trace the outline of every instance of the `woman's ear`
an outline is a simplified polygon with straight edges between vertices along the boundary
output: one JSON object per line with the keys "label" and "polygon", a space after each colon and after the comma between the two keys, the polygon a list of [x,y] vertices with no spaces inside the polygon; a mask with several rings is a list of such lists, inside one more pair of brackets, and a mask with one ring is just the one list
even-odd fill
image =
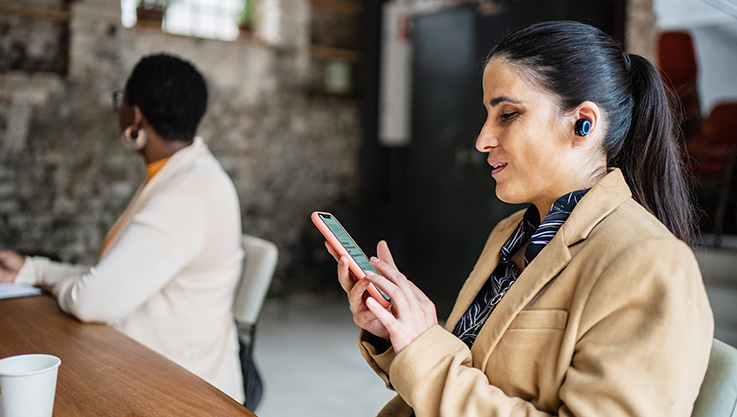
{"label": "woman's ear", "polygon": [[572,136],[575,145],[580,146],[589,143],[598,141],[590,139],[597,139],[603,136],[602,114],[601,110],[597,104],[591,101],[585,101],[576,108],[571,118],[572,123],[570,126]]}
{"label": "woman's ear", "polygon": [[139,106],[134,104],[133,108],[134,114],[134,125],[139,126],[143,126],[143,125],[145,118],[142,113]]}

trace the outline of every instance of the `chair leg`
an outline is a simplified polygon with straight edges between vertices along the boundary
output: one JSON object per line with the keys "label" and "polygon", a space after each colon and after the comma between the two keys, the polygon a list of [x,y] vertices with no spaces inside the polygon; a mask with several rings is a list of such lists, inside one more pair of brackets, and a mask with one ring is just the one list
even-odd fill
{"label": "chair leg", "polygon": [[250,342],[247,356],[244,374],[244,390],[248,385],[251,373],[251,368],[253,365],[253,351],[255,335],[255,330],[256,326],[253,325],[248,327],[248,337]]}
{"label": "chair leg", "polygon": [[243,376],[243,386],[245,393],[245,400],[244,404],[249,410],[254,411],[259,404],[263,393],[263,381],[254,361],[254,354],[253,354],[256,330],[256,324],[248,324],[238,323],[238,328],[240,348],[241,369]]}

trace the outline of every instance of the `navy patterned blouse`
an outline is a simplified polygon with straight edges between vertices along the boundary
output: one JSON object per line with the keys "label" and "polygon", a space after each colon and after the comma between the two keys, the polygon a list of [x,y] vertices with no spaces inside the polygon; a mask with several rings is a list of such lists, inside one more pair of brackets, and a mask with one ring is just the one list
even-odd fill
{"label": "navy patterned blouse", "polygon": [[520,275],[521,271],[511,257],[529,240],[524,256],[524,262],[525,268],[553,238],[557,232],[570,215],[576,205],[589,189],[585,189],[569,193],[555,201],[549,212],[540,224],[538,209],[532,204],[525,212],[522,220],[516,229],[502,247],[499,254],[500,261],[454,329],[453,334],[460,338],[470,349],[473,344],[478,333],[498,304]]}

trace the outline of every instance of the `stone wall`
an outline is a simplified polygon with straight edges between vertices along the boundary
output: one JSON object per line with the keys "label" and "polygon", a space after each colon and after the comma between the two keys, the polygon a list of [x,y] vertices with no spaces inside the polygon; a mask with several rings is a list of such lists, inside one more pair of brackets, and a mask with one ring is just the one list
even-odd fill
{"label": "stone wall", "polygon": [[[275,241],[281,249],[277,283],[293,264],[293,245],[310,226],[309,213],[314,210],[356,200],[358,183],[359,109],[357,100],[309,93],[309,0],[260,0],[267,10],[278,11],[265,18],[270,26],[256,30],[265,36],[228,42],[170,35],[150,27],[123,28],[120,22],[120,3],[107,0],[79,0],[71,3],[66,29],[70,35],[62,55],[68,57],[68,69],[64,73],[0,68],[0,247],[56,252],[65,261],[95,263],[104,237],[144,178],[143,161],[119,147],[117,117],[112,111],[110,94],[122,86],[128,73],[141,56],[153,52],[166,51],[189,59],[204,73],[210,90],[210,104],[199,131],[233,180],[241,200],[244,232]],[[13,36],[25,30],[17,17],[1,16],[0,21]],[[34,29],[51,39],[58,35],[58,25],[47,28],[40,24]],[[60,0],[39,0],[33,7],[59,7]]]}
{"label": "stone wall", "polygon": [[12,10],[24,6],[32,6],[43,11],[34,18],[21,14],[0,14],[0,71],[15,70],[65,73],[67,64],[66,44],[68,39],[68,26],[63,20],[65,15],[62,0],[29,0],[24,2],[16,1],[3,1],[3,6]]}

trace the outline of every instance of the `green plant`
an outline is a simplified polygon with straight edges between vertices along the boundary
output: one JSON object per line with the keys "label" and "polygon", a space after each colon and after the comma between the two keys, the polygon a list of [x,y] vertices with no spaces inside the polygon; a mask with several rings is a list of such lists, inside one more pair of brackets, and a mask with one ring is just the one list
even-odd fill
{"label": "green plant", "polygon": [[254,19],[254,0],[244,0],[244,4],[243,7],[236,17],[237,23],[241,26],[247,26],[252,24]]}

